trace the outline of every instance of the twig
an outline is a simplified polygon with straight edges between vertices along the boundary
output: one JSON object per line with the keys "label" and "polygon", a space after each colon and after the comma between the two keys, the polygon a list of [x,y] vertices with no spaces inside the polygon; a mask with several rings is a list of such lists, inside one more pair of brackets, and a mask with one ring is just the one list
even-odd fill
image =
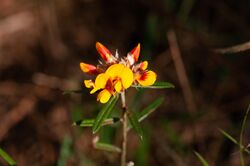
{"label": "twig", "polygon": [[177,41],[175,32],[172,30],[170,30],[167,34],[170,50],[175,66],[177,74],[184,96],[185,101],[187,105],[187,108],[189,112],[196,112],[196,106],[194,101],[193,96],[189,82],[184,65],[182,60],[180,50]]}
{"label": "twig", "polygon": [[10,35],[14,34],[18,32],[30,31],[30,28],[34,26],[34,21],[35,19],[31,12],[19,12],[19,13],[11,15],[4,19],[0,21],[0,43],[4,42],[5,39],[4,36],[8,37],[8,35]]}
{"label": "twig", "polygon": [[31,112],[32,112],[36,102],[34,97],[25,97],[20,101],[16,107],[11,110],[4,116],[0,119],[0,141],[2,140],[7,133],[13,126],[19,122]]}
{"label": "twig", "polygon": [[122,92],[121,95],[122,106],[123,112],[122,120],[123,130],[123,137],[122,146],[121,161],[121,166],[126,166],[126,159],[127,143],[127,107],[125,97],[125,92]]}
{"label": "twig", "polygon": [[60,35],[58,21],[56,10],[56,1],[54,0],[45,1],[39,0],[38,2],[37,0],[38,14],[38,15],[43,22],[44,20],[44,25],[48,34],[42,39],[46,41],[42,41],[44,45],[44,47],[48,49],[50,52],[53,58],[61,60],[59,59],[61,59],[65,58],[68,54],[68,50],[66,46],[63,42]]}
{"label": "twig", "polygon": [[223,48],[214,49],[213,51],[217,53],[223,54],[230,53],[228,54],[232,53],[236,53],[248,50],[250,49],[250,41],[247,42],[233,46],[229,47]]}

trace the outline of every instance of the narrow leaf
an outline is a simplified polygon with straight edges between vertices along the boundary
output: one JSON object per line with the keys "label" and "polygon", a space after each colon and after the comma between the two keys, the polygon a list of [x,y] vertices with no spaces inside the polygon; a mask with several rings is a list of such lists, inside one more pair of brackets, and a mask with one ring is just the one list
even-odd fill
{"label": "narrow leaf", "polygon": [[201,156],[198,152],[194,151],[195,154],[202,164],[204,166],[209,166],[208,162]]}
{"label": "narrow leaf", "polygon": [[246,126],[246,123],[247,119],[250,109],[250,103],[245,114],[242,124],[240,132],[239,149],[240,147],[240,157],[241,165],[245,165],[243,154],[244,147],[243,142],[243,138],[244,130]]}
{"label": "narrow leaf", "polygon": [[92,131],[94,134],[99,131],[100,127],[101,127],[104,120],[106,120],[106,119],[110,114],[118,99],[118,97],[114,96],[109,100],[109,101],[101,110],[98,114],[97,117],[94,122],[93,126]]}
{"label": "narrow leaf", "polygon": [[[138,117],[138,121],[141,122],[145,119],[152,113],[161,105],[164,100],[164,97],[161,97],[159,98],[154,101],[140,112]],[[130,123],[128,126],[128,130],[130,130],[132,126],[131,125]]]}
{"label": "narrow leaf", "polygon": [[[74,126],[87,127],[92,127],[94,124],[95,119],[87,119],[83,120],[80,120],[73,123]],[[102,126],[106,125],[110,125],[115,123],[119,121],[120,119],[115,117],[114,118],[110,118],[103,121]]]}
{"label": "narrow leaf", "polygon": [[250,151],[242,145],[240,145],[240,143],[229,134],[225,131],[221,129],[218,130],[227,138],[235,144],[241,147],[241,149],[243,149],[246,153],[250,154]]}
{"label": "narrow leaf", "polygon": [[128,111],[128,118],[130,123],[136,132],[139,136],[142,141],[143,138],[143,132],[141,127],[139,123],[139,121],[136,114],[134,112],[130,111],[129,113]]}
{"label": "narrow leaf", "polygon": [[161,97],[159,98],[154,101],[144,109],[140,112],[139,117],[139,122],[140,122],[146,118],[153,112],[163,103],[164,99],[164,97]]}
{"label": "narrow leaf", "polygon": [[159,89],[171,88],[175,88],[175,87],[172,83],[166,82],[157,82],[151,86],[144,86],[136,85],[132,85],[132,87],[139,88],[144,88]]}
{"label": "narrow leaf", "polygon": [[120,153],[121,151],[122,150],[118,147],[110,144],[98,142],[94,144],[94,146],[96,149],[103,150],[107,151],[112,152]]}
{"label": "narrow leaf", "polygon": [[59,158],[57,162],[57,166],[65,166],[67,165],[67,161],[70,157],[72,154],[72,149],[71,151],[72,145],[72,138],[70,136],[66,135],[64,138],[64,139],[61,145],[60,153]]}
{"label": "narrow leaf", "polygon": [[17,165],[15,161],[14,162],[14,158],[13,160],[12,157],[10,157],[1,147],[0,149],[0,155],[9,165],[13,166]]}
{"label": "narrow leaf", "polygon": [[238,141],[225,131],[221,129],[218,130],[227,138],[234,143],[238,145]]}

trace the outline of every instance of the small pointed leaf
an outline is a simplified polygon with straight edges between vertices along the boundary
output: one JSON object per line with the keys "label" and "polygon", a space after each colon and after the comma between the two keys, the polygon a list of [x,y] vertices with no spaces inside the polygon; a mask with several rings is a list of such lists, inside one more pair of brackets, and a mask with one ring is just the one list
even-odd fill
{"label": "small pointed leaf", "polygon": [[221,129],[218,130],[227,138],[231,141],[236,144],[238,144],[238,141],[235,139],[229,134],[225,131]]}
{"label": "small pointed leaf", "polygon": [[1,147],[0,149],[0,155],[9,165],[13,166],[17,165],[14,159],[12,159],[12,157],[7,154]]}
{"label": "small pointed leaf", "polygon": [[244,163],[243,150],[246,149],[247,149],[247,147],[245,148],[243,144],[243,139],[244,131],[246,127],[246,124],[248,116],[250,109],[250,104],[249,104],[246,112],[241,126],[240,135],[239,145],[240,151],[240,157],[241,165],[245,165]]}
{"label": "small pointed leaf", "polygon": [[99,131],[100,127],[101,127],[104,120],[106,120],[106,119],[110,114],[114,107],[118,99],[118,97],[117,96],[113,96],[109,101],[101,110],[98,114],[94,122],[93,126],[92,131],[94,134]]}
{"label": "small pointed leaf", "polygon": [[[95,119],[83,119],[85,120],[80,120],[73,123],[74,126],[87,127],[92,127],[94,123]],[[103,121],[102,126],[107,125],[113,124],[119,121],[120,119],[115,117],[114,118],[110,118]]]}
{"label": "small pointed leaf", "polygon": [[[145,119],[152,113],[161,105],[164,100],[164,97],[161,97],[159,98],[154,101],[140,112],[138,117],[138,121],[141,122]],[[132,126],[131,125],[130,123],[128,126],[128,130],[130,130]]]}
{"label": "small pointed leaf", "polygon": [[208,162],[201,156],[198,152],[194,151],[195,154],[202,164],[204,166],[209,166]]}
{"label": "small pointed leaf", "polygon": [[143,138],[143,131],[139,123],[138,117],[137,116],[134,112],[130,111],[129,113],[128,111],[128,118],[131,125],[136,132],[139,136],[142,141]]}
{"label": "small pointed leaf", "polygon": [[241,148],[247,153],[250,154],[250,150],[247,149],[247,147],[245,147],[242,145],[240,145],[240,143],[238,141],[225,131],[221,129],[218,130],[227,138],[235,144],[239,146]]}
{"label": "small pointed leaf", "polygon": [[136,85],[132,85],[132,87],[139,88],[143,88],[158,89],[172,88],[176,88],[175,87],[172,83],[166,82],[155,82],[153,85],[149,86],[144,86]]}
{"label": "small pointed leaf", "polygon": [[110,144],[98,142],[94,144],[94,146],[96,149],[103,150],[107,151],[112,152],[120,153],[121,151],[122,150],[118,147]]}
{"label": "small pointed leaf", "polygon": [[153,112],[163,103],[164,99],[164,97],[161,97],[159,98],[154,101],[144,109],[140,112],[139,117],[139,122],[140,122],[146,118]]}

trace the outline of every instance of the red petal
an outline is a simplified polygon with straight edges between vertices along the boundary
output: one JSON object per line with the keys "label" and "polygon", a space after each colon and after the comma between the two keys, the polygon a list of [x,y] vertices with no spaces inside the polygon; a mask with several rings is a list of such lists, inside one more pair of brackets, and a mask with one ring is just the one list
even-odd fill
{"label": "red petal", "polygon": [[140,42],[130,53],[130,54],[136,63],[137,59],[138,60],[140,53]]}
{"label": "red petal", "polygon": [[112,55],[108,49],[103,45],[99,42],[96,42],[96,48],[98,52],[101,56],[104,61],[109,61],[111,59]]}
{"label": "red petal", "polygon": [[97,74],[100,72],[98,72],[96,67],[90,64],[88,64],[81,62],[80,65],[81,70],[86,73],[91,74]]}

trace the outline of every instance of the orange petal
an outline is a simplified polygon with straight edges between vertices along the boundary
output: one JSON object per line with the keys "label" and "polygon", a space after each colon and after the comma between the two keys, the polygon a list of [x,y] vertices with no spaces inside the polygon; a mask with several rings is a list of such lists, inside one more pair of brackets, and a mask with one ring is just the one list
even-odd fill
{"label": "orange petal", "polygon": [[97,74],[98,72],[96,67],[92,65],[81,62],[80,65],[81,70],[86,73],[91,74]]}
{"label": "orange petal", "polygon": [[136,77],[136,79],[140,85],[144,86],[148,86],[153,85],[156,80],[157,75],[156,74],[155,72],[151,71],[147,71],[145,72],[144,72]]}
{"label": "orange petal", "polygon": [[138,61],[138,60],[140,53],[140,42],[130,53],[131,56],[134,60],[134,62]]}
{"label": "orange petal", "polygon": [[111,60],[112,59],[112,55],[108,49],[103,45],[99,42],[96,42],[96,48],[98,52],[101,56],[104,61],[106,61],[106,62]]}
{"label": "orange petal", "polygon": [[145,62],[141,62],[139,65],[139,68],[142,70],[146,70],[148,66],[148,62],[147,61],[143,61]]}

